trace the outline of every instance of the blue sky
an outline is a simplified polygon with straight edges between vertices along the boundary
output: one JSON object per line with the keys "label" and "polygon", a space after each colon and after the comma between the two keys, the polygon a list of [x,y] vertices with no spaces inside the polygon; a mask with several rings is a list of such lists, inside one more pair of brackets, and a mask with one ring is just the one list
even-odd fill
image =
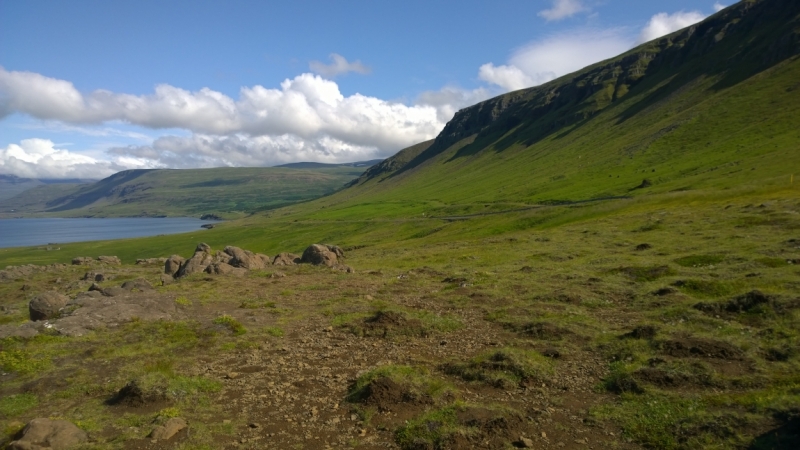
{"label": "blue sky", "polygon": [[507,91],[540,84],[703,19],[725,5],[711,1],[668,0],[655,2],[625,0],[433,1],[289,2],[223,1],[0,1],[0,174],[50,178],[97,178],[131,167],[166,167],[265,166],[297,161],[344,162],[390,156],[401,148],[435,136],[458,109]]}

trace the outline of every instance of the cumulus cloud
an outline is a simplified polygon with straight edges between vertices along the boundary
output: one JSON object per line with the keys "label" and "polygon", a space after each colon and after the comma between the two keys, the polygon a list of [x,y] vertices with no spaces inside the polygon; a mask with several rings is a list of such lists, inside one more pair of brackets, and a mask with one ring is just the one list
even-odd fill
{"label": "cumulus cloud", "polygon": [[341,74],[345,74],[349,72],[354,72],[362,74],[367,74],[371,72],[371,69],[363,64],[358,60],[351,63],[347,61],[345,57],[335,53],[332,53],[329,57],[333,63],[329,64],[325,64],[319,61],[312,61],[308,64],[311,71],[317,74],[328,77],[334,77]]}
{"label": "cumulus cloud", "polygon": [[341,94],[336,83],[312,74],[303,74],[283,82],[278,90],[261,86],[243,87],[236,100],[207,88],[192,92],[168,85],[158,85],[152,95],[137,96],[100,90],[84,95],[77,91],[71,83],[28,72],[10,72],[0,68],[0,110],[7,114],[18,112],[38,118],[78,124],[96,124],[116,120],[152,129],[181,128],[198,134],[225,135],[243,133],[252,136],[278,136],[286,134],[312,140],[326,136],[356,145],[374,146],[385,151],[395,150],[434,137],[445,124],[437,118],[437,109],[428,105],[405,105],[359,94],[346,97]]}
{"label": "cumulus cloud", "polygon": [[416,103],[422,105],[428,105],[436,108],[438,121],[445,123],[453,117],[457,111],[465,107],[470,106],[487,99],[499,93],[494,90],[483,87],[471,90],[467,90],[453,86],[447,86],[437,91],[426,91],[419,95]]}
{"label": "cumulus cloud", "polygon": [[314,140],[306,140],[292,135],[270,136],[254,136],[238,135],[228,136],[195,135],[188,137],[166,136],[155,140],[151,145],[111,148],[109,153],[118,157],[126,157],[138,161],[144,160],[151,161],[159,166],[175,168],[258,166],[270,166],[299,161],[311,161],[337,163],[371,159],[388,156],[377,147],[356,145],[327,136]]}
{"label": "cumulus cloud", "polygon": [[727,7],[727,5],[722,4],[718,2],[715,2],[713,6],[713,7],[716,13]]}
{"label": "cumulus cloud", "polygon": [[630,41],[621,30],[597,30],[589,29],[557,34],[523,47],[514,52],[506,65],[497,66],[492,63],[483,64],[479,70],[479,78],[487,82],[501,87],[506,90],[514,90],[539,85],[604,59],[612,57],[630,48]]}
{"label": "cumulus cloud", "polygon": [[553,0],[551,8],[543,10],[538,13],[539,16],[544,18],[548,21],[555,21],[570,17],[581,12],[588,11],[588,8],[583,4],[581,0]]}
{"label": "cumulus cloud", "polygon": [[666,35],[699,22],[707,17],[699,11],[680,11],[673,14],[664,13],[660,13],[653,16],[645,27],[641,32],[637,41],[638,45]]}
{"label": "cumulus cloud", "polygon": [[10,144],[5,148],[0,148],[0,173],[14,175],[25,178],[56,179],[74,178],[87,179],[96,179],[105,177],[130,167],[111,162],[99,160],[63,149],[58,149],[52,141],[44,139],[26,139],[17,144]]}

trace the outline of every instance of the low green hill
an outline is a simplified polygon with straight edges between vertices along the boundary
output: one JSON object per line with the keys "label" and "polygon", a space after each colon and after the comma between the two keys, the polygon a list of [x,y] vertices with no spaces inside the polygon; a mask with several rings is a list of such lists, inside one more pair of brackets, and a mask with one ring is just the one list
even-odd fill
{"label": "low green hill", "polygon": [[92,184],[43,185],[32,188],[14,197],[0,201],[0,217],[33,216],[77,217],[194,216],[209,214],[232,218],[312,199],[335,192],[362,173],[365,168],[342,165],[325,165],[317,168],[226,168],[179,170],[132,170],[121,172]]}

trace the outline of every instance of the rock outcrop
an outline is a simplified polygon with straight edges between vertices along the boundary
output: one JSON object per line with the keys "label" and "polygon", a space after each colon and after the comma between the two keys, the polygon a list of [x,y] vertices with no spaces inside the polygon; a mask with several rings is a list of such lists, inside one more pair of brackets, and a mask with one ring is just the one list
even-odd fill
{"label": "rock outcrop", "polygon": [[283,266],[294,265],[299,264],[301,259],[299,255],[284,252],[277,255],[274,259],[272,264],[278,266]]}
{"label": "rock outcrop", "polygon": [[122,263],[121,259],[116,256],[98,256],[97,259],[100,263],[111,265],[121,265]]}
{"label": "rock outcrop", "polygon": [[65,420],[53,420],[45,418],[37,418],[28,423],[21,433],[21,438],[10,443],[7,449],[14,450],[66,450],[84,443],[88,440],[87,434],[72,423]]}
{"label": "rock outcrop", "polygon": [[339,258],[344,256],[343,251],[338,246],[334,246],[318,244],[313,244],[304,251],[301,260],[302,263],[306,263],[314,265],[324,265],[328,267],[335,267],[339,262]]}
{"label": "rock outcrop", "polygon": [[185,263],[185,259],[179,255],[171,255],[165,262],[165,267],[164,271],[166,275],[174,276],[177,274],[181,267]]}
{"label": "rock outcrop", "polygon": [[90,265],[94,262],[93,258],[89,257],[76,257],[71,260],[72,265]]}
{"label": "rock outcrop", "polygon": [[40,294],[33,298],[29,303],[29,308],[30,320],[35,321],[47,320],[56,316],[61,308],[63,308],[67,303],[69,299],[65,296],[55,291],[48,291]]}
{"label": "rock outcrop", "polygon": [[232,257],[228,263],[232,266],[252,270],[263,269],[265,265],[264,259],[250,251],[232,246],[226,246],[224,252]]}
{"label": "rock outcrop", "polygon": [[137,259],[135,264],[138,265],[155,265],[164,264],[167,260],[167,258],[147,258],[143,259]]}
{"label": "rock outcrop", "polygon": [[247,269],[232,266],[229,264],[222,262],[215,262],[208,266],[205,270],[206,273],[218,275],[233,275],[242,276],[247,273]]}
{"label": "rock outcrop", "polygon": [[211,249],[209,245],[201,242],[196,248],[193,256],[189,260],[185,261],[175,276],[179,278],[187,276],[196,273],[203,272],[213,261],[213,257],[211,254]]}

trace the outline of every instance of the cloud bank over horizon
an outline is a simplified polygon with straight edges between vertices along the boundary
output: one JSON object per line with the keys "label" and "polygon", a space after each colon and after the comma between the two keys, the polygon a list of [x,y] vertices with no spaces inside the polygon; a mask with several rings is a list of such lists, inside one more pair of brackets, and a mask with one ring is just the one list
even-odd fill
{"label": "cloud bank over horizon", "polygon": [[[102,133],[113,135],[115,124],[131,125],[135,130],[117,133],[138,136],[136,145],[107,145],[101,155],[87,156],[79,150],[67,150],[46,139],[25,139],[16,143],[0,142],[0,173],[33,178],[99,178],[127,168],[178,168],[235,166],[268,166],[300,161],[337,163],[387,157],[406,147],[435,137],[458,110],[505,92],[539,85],[694,23],[707,17],[698,11],[654,14],[642,29],[580,27],[547,36],[517,48],[504,64],[485,63],[478,68],[477,77],[484,85],[469,90],[450,85],[420,93],[413,102],[390,101],[357,93],[345,97],[333,77],[350,73],[368,74],[372,70],[359,60],[349,61],[343,56],[332,52],[329,65],[319,61],[309,62],[310,71],[285,80],[273,89],[259,85],[241,87],[236,98],[207,87],[192,91],[168,84],[157,84],[151,94],[135,95],[101,89],[82,93],[70,81],[25,71],[9,71],[0,66],[0,120],[13,115],[30,117],[58,128],[79,130],[87,126],[104,126]],[[554,0],[551,7],[538,13],[547,22],[561,20],[591,11],[581,0]],[[151,138],[136,131],[141,130],[162,130]]]}

